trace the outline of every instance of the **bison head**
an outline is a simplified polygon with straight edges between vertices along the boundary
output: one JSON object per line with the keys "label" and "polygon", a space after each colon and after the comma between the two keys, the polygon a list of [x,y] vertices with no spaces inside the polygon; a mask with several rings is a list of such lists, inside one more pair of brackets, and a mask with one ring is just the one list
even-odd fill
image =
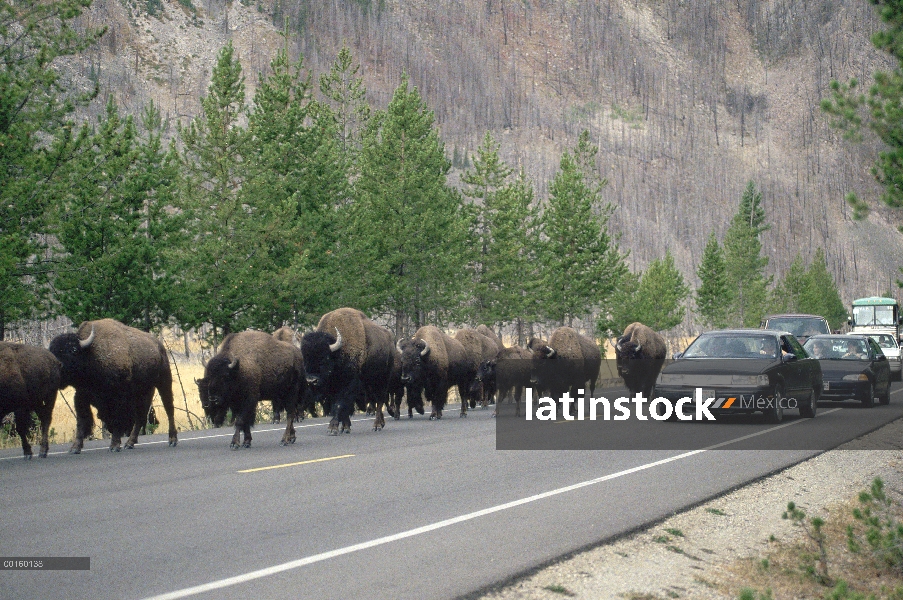
{"label": "bison head", "polygon": [[78,383],[80,375],[86,373],[85,364],[91,353],[91,348],[95,338],[95,330],[93,326],[89,335],[86,339],[80,339],[77,333],[69,333],[56,336],[50,343],[49,350],[62,364],[60,388],[63,388]]}
{"label": "bison head", "polygon": [[233,396],[240,393],[239,386],[239,358],[222,354],[218,354],[209,361],[205,369],[205,377],[197,382],[202,403],[208,416],[220,412],[221,406],[223,411]]}
{"label": "bison head", "polygon": [[497,361],[494,359],[482,361],[479,365],[476,376],[476,381],[483,382],[491,382],[495,380],[496,374]]}
{"label": "bison head", "polygon": [[642,351],[642,344],[630,340],[628,336],[621,336],[615,345],[616,362],[619,375],[621,376],[629,374],[632,362],[636,360],[640,360],[644,358]]}
{"label": "bison head", "polygon": [[301,349],[306,373],[306,381],[314,389],[323,387],[329,382],[341,359],[340,350],[343,345],[342,335],[336,328],[336,337],[324,332],[318,331],[310,332],[303,336]]}
{"label": "bison head", "polygon": [[397,348],[401,353],[401,380],[404,385],[408,386],[422,382],[425,376],[424,369],[424,362],[430,354],[430,348],[427,342],[421,339],[401,340],[397,343]]}
{"label": "bison head", "polygon": [[533,386],[545,387],[554,371],[554,366],[548,363],[548,359],[556,359],[558,355],[555,349],[549,346],[546,341],[538,338],[531,338],[527,346],[532,355],[532,360],[530,382]]}

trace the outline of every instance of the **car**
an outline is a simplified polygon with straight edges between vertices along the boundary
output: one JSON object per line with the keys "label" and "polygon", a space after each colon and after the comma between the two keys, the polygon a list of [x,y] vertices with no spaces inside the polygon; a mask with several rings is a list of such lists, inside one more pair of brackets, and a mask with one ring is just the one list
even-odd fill
{"label": "car", "polygon": [[832,332],[826,319],[822,316],[811,314],[778,314],[768,316],[762,319],[760,323],[760,328],[764,329],[790,332],[802,345],[811,335],[824,334],[831,334]]}
{"label": "car", "polygon": [[855,399],[860,400],[865,407],[873,407],[876,394],[881,404],[889,404],[891,382],[889,361],[875,341],[866,334],[846,334],[844,335],[819,335],[809,338],[804,347],[808,353],[820,363],[823,376],[822,399],[837,401]]}
{"label": "car", "polygon": [[885,333],[875,333],[873,334],[868,334],[871,338],[877,342],[880,347],[883,354],[887,356],[890,367],[891,377],[891,381],[899,381],[903,380],[903,358],[901,354],[900,346],[893,335]]}
{"label": "car", "polygon": [[801,416],[814,418],[823,385],[819,361],[810,358],[791,332],[757,329],[728,329],[702,333],[681,353],[675,354],[673,362],[663,369],[657,381],[655,395],[669,400],[673,405],[681,398],[694,395],[699,387],[703,399],[716,398],[711,410],[712,414],[730,414],[762,412],[770,422],[777,423],[783,420],[785,408],[798,408]]}

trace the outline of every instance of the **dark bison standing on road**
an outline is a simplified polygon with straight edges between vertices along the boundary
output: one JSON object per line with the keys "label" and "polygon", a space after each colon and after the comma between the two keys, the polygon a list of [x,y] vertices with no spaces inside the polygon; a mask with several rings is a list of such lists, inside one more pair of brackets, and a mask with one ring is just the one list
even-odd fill
{"label": "dark bison standing on road", "polygon": [[177,446],[177,434],[174,421],[174,404],[170,366],[163,344],[150,334],[123,324],[112,319],[82,322],[77,333],[62,334],[52,340],[49,350],[62,364],[61,387],[72,386],[76,389],[74,400],[77,424],[76,437],[69,452],[77,454],[81,452],[85,438],[91,435],[95,421],[89,407],[93,406],[111,434],[110,451],[121,451],[121,435],[131,431],[124,448],[134,448],[140,429],[145,423],[153,398],[155,388],[159,393],[169,421],[169,446]]}
{"label": "dark bison standing on road", "polygon": [[452,385],[456,385],[462,398],[461,416],[466,416],[466,407],[465,400],[469,386],[476,374],[476,366],[468,357],[462,344],[444,333],[434,326],[420,327],[411,340],[403,340],[398,343],[398,347],[402,354],[402,380],[406,386],[408,397],[419,397],[424,392],[427,400],[433,405],[430,420],[441,419],[443,410],[447,400],[448,391]]}
{"label": "dark bison standing on road", "polygon": [[[231,409],[234,420],[235,431],[230,445],[232,449],[247,448],[251,446],[252,437],[250,429],[255,423],[258,402],[262,400],[271,400],[274,413],[286,411],[286,428],[280,444],[284,446],[295,442],[296,438],[293,424],[305,387],[303,361],[300,350],[290,344],[278,341],[272,336],[263,332],[251,330],[227,335],[218,352],[206,365],[204,378],[196,381],[204,410],[217,426],[221,426],[225,420],[227,411]],[[245,438],[243,444],[241,438],[242,432]]]}
{"label": "dark bison standing on road", "polygon": [[619,377],[622,377],[631,395],[642,393],[647,399],[651,400],[656,380],[661,370],[667,354],[667,344],[663,337],[642,323],[636,322],[625,327],[623,335],[618,338],[615,346],[616,360]]}
{"label": "dark bison standing on road", "polygon": [[498,356],[500,348],[492,339],[485,336],[472,329],[462,329],[456,332],[454,339],[463,345],[473,373],[473,377],[464,388],[458,387],[462,397],[462,415],[466,415],[468,400],[471,408],[475,408],[477,402],[479,401],[482,407],[486,406],[492,393],[494,393],[494,388],[489,389],[486,385],[476,379],[481,362],[493,360]]}
{"label": "dark bison standing on road", "polygon": [[60,385],[62,365],[53,354],[43,348],[0,341],[0,419],[11,412],[14,414],[16,430],[21,442],[25,459],[32,459],[32,449],[28,439],[32,423],[32,411],[38,415],[41,433],[39,457],[46,458],[49,446],[48,435],[52,414]]}
{"label": "dark bison standing on road", "polygon": [[413,391],[407,390],[405,384],[402,380],[401,376],[402,366],[402,353],[395,347],[394,352],[393,366],[390,380],[388,412],[395,420],[400,419],[400,405],[407,391],[408,419],[413,418],[413,411],[416,410],[422,416],[425,410],[422,393],[419,389],[415,398]]}
{"label": "dark bison standing on road", "polygon": [[516,410],[515,414],[519,415],[519,408],[524,388],[530,386],[532,362],[532,352],[516,345],[502,350],[495,361],[486,361],[486,366],[481,365],[481,370],[487,378],[494,377],[497,391],[497,403],[494,415],[498,415],[498,406],[509,393],[513,394]]}
{"label": "dark bison standing on road", "polygon": [[388,392],[394,354],[392,334],[386,329],[376,324],[360,311],[352,308],[341,308],[322,316],[315,332],[306,333],[301,341],[308,383],[317,399],[322,403],[325,413],[332,417],[327,432],[333,436],[340,431],[350,432],[351,423],[350,416],[356,407],[365,412],[368,402],[372,402],[376,413],[373,430],[378,432],[386,425],[382,409],[388,400]]}
{"label": "dark bison standing on road", "polygon": [[531,338],[528,347],[532,352],[531,381],[542,390],[548,391],[555,400],[568,390],[573,398],[578,395],[581,388],[588,394],[593,394],[601,365],[601,352],[594,341],[569,327],[561,327],[554,331],[547,342],[537,338]]}

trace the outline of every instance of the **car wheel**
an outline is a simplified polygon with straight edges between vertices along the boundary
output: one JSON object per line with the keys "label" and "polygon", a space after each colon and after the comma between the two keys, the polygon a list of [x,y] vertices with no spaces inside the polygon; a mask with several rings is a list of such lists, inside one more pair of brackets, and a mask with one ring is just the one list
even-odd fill
{"label": "car wheel", "polygon": [[769,423],[780,423],[783,419],[783,408],[782,401],[784,397],[783,387],[779,385],[775,387],[774,400],[774,406],[764,412],[766,419]]}
{"label": "car wheel", "polygon": [[806,405],[800,405],[799,411],[801,416],[807,418],[813,418],[816,414],[817,406],[820,396],[821,388],[817,385],[812,388],[809,401]]}
{"label": "car wheel", "polygon": [[874,406],[874,396],[875,394],[874,383],[870,381],[868,387],[866,395],[862,400],[863,407],[870,408]]}

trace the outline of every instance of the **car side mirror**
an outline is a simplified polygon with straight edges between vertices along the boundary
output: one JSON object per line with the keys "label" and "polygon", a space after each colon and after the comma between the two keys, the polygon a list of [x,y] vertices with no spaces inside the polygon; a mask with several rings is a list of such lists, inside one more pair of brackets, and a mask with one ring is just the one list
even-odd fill
{"label": "car side mirror", "polygon": [[683,355],[683,353],[681,352],[677,352],[673,354],[672,358],[675,360],[676,360],[682,357]]}
{"label": "car side mirror", "polygon": [[887,359],[886,355],[882,354],[879,354],[876,359],[879,361],[886,361]]}
{"label": "car side mirror", "polygon": [[786,362],[795,361],[797,358],[795,354],[790,353],[788,354],[783,354],[782,358],[782,362]]}

